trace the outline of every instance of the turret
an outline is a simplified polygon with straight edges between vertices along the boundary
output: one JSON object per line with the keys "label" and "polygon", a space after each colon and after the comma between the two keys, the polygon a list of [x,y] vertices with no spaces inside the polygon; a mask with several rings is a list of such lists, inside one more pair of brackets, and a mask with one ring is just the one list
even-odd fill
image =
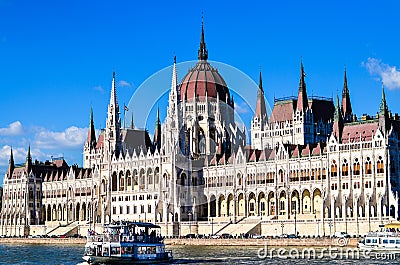
{"label": "turret", "polygon": [[344,128],[342,113],[340,106],[339,99],[338,95],[337,97],[336,104],[334,115],[333,133],[339,143],[341,142],[342,138],[343,126]]}
{"label": "turret", "polygon": [[256,107],[254,119],[255,118],[257,117],[259,122],[261,126],[261,130],[265,129],[264,128],[264,126],[267,121],[267,117],[265,99],[264,92],[262,82],[262,73],[260,70],[259,81],[259,86],[257,96]]}
{"label": "turret", "polygon": [[390,126],[389,113],[386,101],[384,87],[382,83],[382,97],[380,105],[379,114],[378,113],[379,121],[379,125],[383,133],[386,134],[386,131],[390,129]]}
{"label": "turret", "polygon": [[347,83],[347,79],[346,68],[344,71],[344,83],[342,93],[342,110],[343,114],[344,122],[352,122],[353,120],[352,108],[351,105],[349,91]]}
{"label": "turret", "polygon": [[13,169],[14,171],[15,165],[13,155],[13,151],[11,147],[11,149],[9,163],[7,173],[8,178],[12,178],[11,177],[13,173]]}
{"label": "turret", "polygon": [[120,114],[116,91],[115,74],[114,72],[113,74],[110,101],[108,108],[108,115],[106,123],[105,147],[106,151],[106,155],[110,157],[114,154],[118,156],[121,150],[121,135],[120,131],[121,127],[121,122],[119,114]]}
{"label": "turret", "polygon": [[157,116],[155,126],[154,136],[153,139],[153,151],[157,150],[160,151],[161,143],[161,124],[159,116],[159,109],[157,109]]}
{"label": "turret", "polygon": [[25,170],[28,175],[32,169],[32,159],[30,149],[30,145],[28,148],[27,158],[26,159],[25,166]]}
{"label": "turret", "polygon": [[304,113],[307,110],[308,106],[308,100],[306,91],[305,74],[303,65],[301,60],[300,71],[300,77],[298,93],[297,107],[296,110]]}

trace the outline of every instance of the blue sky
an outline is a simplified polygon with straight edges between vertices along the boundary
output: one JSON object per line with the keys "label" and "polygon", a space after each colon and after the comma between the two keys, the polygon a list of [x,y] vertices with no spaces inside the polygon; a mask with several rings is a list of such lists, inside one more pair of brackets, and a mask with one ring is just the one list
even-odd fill
{"label": "blue sky", "polygon": [[[400,4],[395,1],[171,1],[25,1],[0,0],[0,107],[0,175],[4,174],[12,145],[17,163],[24,162],[27,149],[30,143],[34,159],[44,160],[54,156],[64,156],[69,164],[82,164],[82,146],[87,134],[90,106],[93,106],[96,129],[104,128],[112,74],[113,70],[117,73],[119,105],[128,104],[135,90],[149,77],[160,70],[170,66],[175,53],[179,62],[196,60],[201,26],[201,15],[204,11],[206,40],[210,60],[221,62],[239,69],[258,83],[258,70],[262,67],[267,100],[272,104],[274,97],[297,95],[300,60],[302,56],[305,69],[308,94],[330,97],[341,91],[343,84],[343,68],[347,68],[349,87],[354,111],[359,117],[364,113],[375,114],[379,107],[382,80],[385,86],[389,108],[394,112],[399,112],[400,86],[400,56],[399,50],[400,35],[397,29]],[[247,92],[254,95],[248,102],[255,101],[256,91],[250,86]],[[158,98],[158,90],[149,89],[148,94]],[[179,78],[183,77],[188,68],[179,70]],[[169,78],[162,90],[167,90],[171,84]],[[133,110],[135,119],[143,110]],[[146,128],[153,132],[152,120]],[[161,115],[165,116],[165,109],[160,108]],[[162,103],[155,104],[162,107]]]}

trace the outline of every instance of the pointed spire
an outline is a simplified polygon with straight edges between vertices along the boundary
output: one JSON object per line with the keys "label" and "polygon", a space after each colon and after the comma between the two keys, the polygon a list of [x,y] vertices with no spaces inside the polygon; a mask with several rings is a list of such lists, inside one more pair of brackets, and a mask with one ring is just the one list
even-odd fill
{"label": "pointed spire", "polygon": [[110,100],[110,105],[114,106],[115,108],[118,105],[117,100],[116,89],[115,76],[115,72],[113,72],[112,80],[112,84]]}
{"label": "pointed spire", "polygon": [[257,95],[256,108],[255,113],[255,117],[259,117],[261,124],[263,124],[265,123],[266,115],[266,108],[264,92],[262,84],[262,73],[260,68],[259,82],[259,86]]}
{"label": "pointed spire", "polygon": [[32,160],[30,148],[30,146],[29,144],[27,155],[25,166],[25,169],[28,174],[30,173],[32,166]]}
{"label": "pointed spire", "polygon": [[11,148],[10,157],[9,162],[7,174],[9,178],[12,176],[13,171],[15,167],[15,165],[13,155],[13,151],[11,146]]}
{"label": "pointed spire", "polygon": [[386,131],[390,129],[390,123],[388,106],[387,106],[384,88],[383,82],[382,84],[382,97],[380,105],[379,113],[378,117],[379,119],[380,128],[381,127],[384,134],[386,133]]}
{"label": "pointed spire", "polygon": [[347,82],[347,75],[346,66],[344,69],[344,80],[343,93],[349,93]]}
{"label": "pointed spire", "polygon": [[308,107],[308,100],[306,91],[305,76],[304,68],[303,65],[302,60],[301,58],[300,71],[300,77],[298,93],[297,108],[297,110],[302,111],[304,112]]}
{"label": "pointed spire", "polygon": [[349,122],[353,121],[352,109],[351,104],[348,86],[347,81],[347,72],[345,67],[344,72],[344,83],[342,93],[342,109],[344,120],[345,122]]}
{"label": "pointed spire", "polygon": [[159,152],[161,145],[161,124],[159,114],[159,107],[157,110],[157,115],[156,119],[154,135],[153,142],[153,152],[157,149]]}
{"label": "pointed spire", "polygon": [[343,127],[343,121],[342,112],[340,106],[339,100],[339,96],[337,94],[336,99],[336,103],[334,115],[333,134],[337,137],[337,141],[340,142],[341,142]]}
{"label": "pointed spire", "polygon": [[201,35],[200,46],[198,52],[198,59],[201,60],[207,60],[208,58],[208,52],[206,48],[206,45],[204,35],[204,19],[202,15],[202,30]]}
{"label": "pointed spire", "polygon": [[173,73],[172,72],[171,89],[171,96],[172,94],[175,98],[177,96],[177,92],[178,84],[177,77],[176,60],[176,56],[174,56]]}
{"label": "pointed spire", "polygon": [[131,114],[131,119],[130,128],[133,129],[134,129],[133,115],[133,111]]}
{"label": "pointed spire", "polygon": [[94,126],[93,111],[92,107],[91,105],[90,112],[90,120],[88,134],[87,138],[87,142],[89,146],[89,148],[91,148],[95,147],[96,143],[95,127]]}
{"label": "pointed spire", "polygon": [[380,108],[380,113],[388,112],[387,111],[387,107],[385,95],[384,86],[382,82],[382,94]]}

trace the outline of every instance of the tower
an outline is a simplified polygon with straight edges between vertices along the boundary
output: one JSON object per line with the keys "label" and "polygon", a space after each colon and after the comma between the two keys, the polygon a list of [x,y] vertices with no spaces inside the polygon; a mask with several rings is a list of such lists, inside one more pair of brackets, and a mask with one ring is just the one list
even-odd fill
{"label": "tower", "polygon": [[344,122],[352,122],[353,120],[352,109],[350,99],[349,91],[347,82],[347,78],[346,69],[344,71],[344,83],[342,93],[342,110]]}
{"label": "tower", "polygon": [[266,143],[263,143],[262,138],[263,132],[267,129],[268,118],[266,110],[265,98],[264,93],[262,81],[262,73],[260,69],[259,82],[255,113],[251,123],[252,128],[251,133],[251,140],[252,148],[259,149],[259,150],[263,149]]}
{"label": "tower", "polygon": [[338,143],[341,143],[342,139],[342,135],[344,124],[343,119],[342,112],[339,101],[339,97],[337,96],[335,109],[334,116],[333,130],[332,134],[335,136]]}
{"label": "tower", "polygon": [[386,133],[390,128],[389,112],[388,107],[386,101],[384,87],[382,83],[382,96],[379,111],[378,117],[379,121],[379,125],[381,129],[383,134],[386,135]]}
{"label": "tower", "polygon": [[120,112],[118,103],[117,99],[115,77],[115,71],[113,74],[110,101],[108,107],[108,114],[106,122],[105,139],[104,146],[105,144],[105,157],[110,160],[113,155],[118,156],[121,150],[121,125]]}
{"label": "tower", "polygon": [[12,175],[14,170],[15,166],[13,155],[13,151],[11,147],[10,156],[9,163],[7,173],[8,178],[11,178]]}
{"label": "tower", "polygon": [[301,59],[300,70],[300,78],[298,92],[297,102],[295,111],[294,116],[294,133],[293,131],[294,139],[294,144],[299,144],[301,145],[314,142],[314,136],[313,119],[312,114],[309,108],[309,104],[306,90],[305,75],[303,64]]}
{"label": "tower", "polygon": [[93,114],[93,110],[91,106],[90,111],[90,119],[88,132],[87,139],[84,146],[84,154],[83,163],[85,168],[91,168],[92,165],[91,156],[95,151],[96,143],[96,138],[94,125]]}

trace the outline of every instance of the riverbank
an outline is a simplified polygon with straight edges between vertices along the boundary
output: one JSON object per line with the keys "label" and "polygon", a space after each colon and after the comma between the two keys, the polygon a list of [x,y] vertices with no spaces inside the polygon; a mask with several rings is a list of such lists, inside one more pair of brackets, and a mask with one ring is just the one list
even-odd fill
{"label": "riverbank", "polygon": [[[355,238],[346,239],[330,238],[295,238],[291,239],[285,238],[255,239],[181,239],[177,239],[165,239],[165,245],[182,245],[205,246],[266,246],[264,245],[273,246],[294,246],[317,247],[326,247],[330,246],[339,247],[343,246],[350,247],[356,247],[358,240]],[[87,242],[85,238],[0,238],[0,244],[49,244],[54,245],[71,244],[78,244],[83,245]]]}

